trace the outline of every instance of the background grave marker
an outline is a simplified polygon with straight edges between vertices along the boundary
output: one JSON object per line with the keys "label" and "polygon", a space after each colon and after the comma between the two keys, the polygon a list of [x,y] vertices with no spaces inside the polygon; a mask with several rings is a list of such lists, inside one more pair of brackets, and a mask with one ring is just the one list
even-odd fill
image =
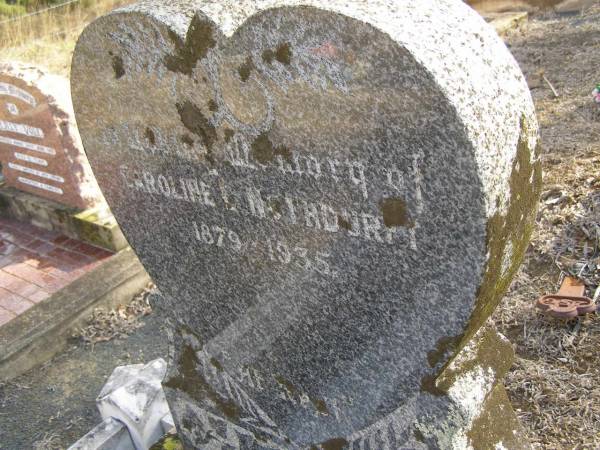
{"label": "background grave marker", "polygon": [[98,204],[103,200],[82,148],[79,136],[73,117],[68,80],[58,76],[46,74],[40,69],[15,63],[2,63],[0,67],[0,157],[4,179],[7,185],[67,205],[82,209]]}

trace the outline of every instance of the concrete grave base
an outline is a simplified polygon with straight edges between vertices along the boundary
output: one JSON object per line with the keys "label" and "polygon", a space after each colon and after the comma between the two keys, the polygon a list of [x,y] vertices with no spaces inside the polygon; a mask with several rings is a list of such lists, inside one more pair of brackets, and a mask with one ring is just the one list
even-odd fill
{"label": "concrete grave base", "polygon": [[92,207],[84,210],[80,210],[10,187],[2,186],[0,190],[0,214],[22,222],[26,222],[38,227],[62,233],[72,238],[82,240],[94,245],[113,251],[119,251],[125,248],[128,244],[107,205]]}

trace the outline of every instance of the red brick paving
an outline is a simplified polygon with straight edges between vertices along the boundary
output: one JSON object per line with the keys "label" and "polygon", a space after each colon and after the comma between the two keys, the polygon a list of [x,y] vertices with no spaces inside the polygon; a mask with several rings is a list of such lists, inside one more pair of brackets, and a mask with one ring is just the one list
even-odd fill
{"label": "red brick paving", "polygon": [[108,251],[54,232],[38,228],[31,225],[0,217],[0,326],[8,322],[34,305],[48,298],[52,294],[99,265],[113,253]]}

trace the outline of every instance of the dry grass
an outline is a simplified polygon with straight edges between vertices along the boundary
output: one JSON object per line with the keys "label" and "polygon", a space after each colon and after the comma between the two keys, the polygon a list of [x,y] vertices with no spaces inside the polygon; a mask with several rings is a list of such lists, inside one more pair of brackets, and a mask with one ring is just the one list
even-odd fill
{"label": "dry grass", "polygon": [[32,450],[61,450],[61,447],[59,443],[59,438],[58,434],[52,433],[45,433],[39,440],[33,443]]}
{"label": "dry grass", "polygon": [[120,306],[110,311],[100,308],[95,309],[86,326],[76,331],[72,337],[80,339],[87,344],[94,345],[100,342],[105,342],[117,338],[124,337],[132,333],[143,324],[139,319],[151,313],[152,309],[148,301],[148,296],[155,287],[151,282],[142,292],[135,296],[129,304]]}
{"label": "dry grass", "polygon": [[95,18],[111,10],[132,2],[134,0],[109,0],[87,1],[83,0],[78,2],[58,8],[50,9],[43,13],[16,19],[0,25],[0,43],[1,59],[7,61],[15,60],[48,68],[50,72],[68,76],[70,69],[71,58],[77,39],[86,25]]}
{"label": "dry grass", "polygon": [[[524,263],[503,303],[495,314],[494,319],[498,327],[516,345],[517,361],[505,380],[510,397],[536,449],[558,449],[599,450],[600,444],[600,316],[595,314],[567,321],[544,316],[535,309],[534,302],[539,296],[558,290],[562,270],[579,275],[587,285],[589,295],[594,295],[600,280],[600,107],[592,102],[591,91],[600,78],[596,61],[600,60],[600,6],[596,5],[580,16],[561,17],[549,14],[535,18],[524,29],[509,36],[512,51],[528,78],[540,120],[543,147],[544,188],[538,216],[538,225]],[[560,95],[557,99],[541,75],[549,79]]]}

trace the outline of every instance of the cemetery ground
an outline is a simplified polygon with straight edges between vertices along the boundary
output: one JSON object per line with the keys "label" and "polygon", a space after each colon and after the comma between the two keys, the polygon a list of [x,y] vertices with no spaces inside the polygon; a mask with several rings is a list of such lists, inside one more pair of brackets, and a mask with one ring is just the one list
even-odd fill
{"label": "cemetery ground", "polygon": [[[599,286],[600,275],[600,107],[592,102],[590,93],[600,76],[597,62],[600,57],[600,6],[596,5],[581,16],[561,17],[549,14],[531,20],[523,30],[511,32],[507,40],[528,80],[536,106],[542,136],[544,182],[536,229],[524,263],[509,292],[496,312],[494,318],[499,329],[516,347],[516,362],[505,381],[514,407],[529,432],[531,441],[541,448],[556,449],[597,449],[600,445],[600,330],[600,320],[596,314],[566,322],[547,318],[535,311],[534,300],[541,295],[558,291],[560,268],[581,275],[590,286]],[[553,94],[550,84],[554,87],[558,95]]]}
{"label": "cemetery ground", "polygon": [[[595,5],[580,15],[559,15],[548,13],[535,15],[519,29],[510,32],[505,38],[528,80],[536,106],[541,129],[543,148],[544,186],[535,233],[524,263],[509,292],[503,300],[493,318],[500,331],[507,336],[516,348],[517,358],[505,381],[513,405],[536,449],[597,449],[600,443],[600,318],[594,315],[568,321],[546,318],[535,310],[534,302],[541,294],[557,291],[561,269],[579,274],[592,286],[600,284],[600,108],[592,102],[590,92],[600,80],[600,5]],[[145,362],[167,355],[166,336],[160,316],[150,313],[141,294],[128,310],[98,313],[74,341],[71,348],[48,363],[0,387],[0,448],[66,448],[100,420],[93,401],[105,380],[117,365]],[[51,66],[67,74],[76,32],[58,39],[56,58],[49,60]],[[8,52],[11,58],[41,62],[43,52],[22,46]],[[54,46],[50,40],[45,45]]]}

